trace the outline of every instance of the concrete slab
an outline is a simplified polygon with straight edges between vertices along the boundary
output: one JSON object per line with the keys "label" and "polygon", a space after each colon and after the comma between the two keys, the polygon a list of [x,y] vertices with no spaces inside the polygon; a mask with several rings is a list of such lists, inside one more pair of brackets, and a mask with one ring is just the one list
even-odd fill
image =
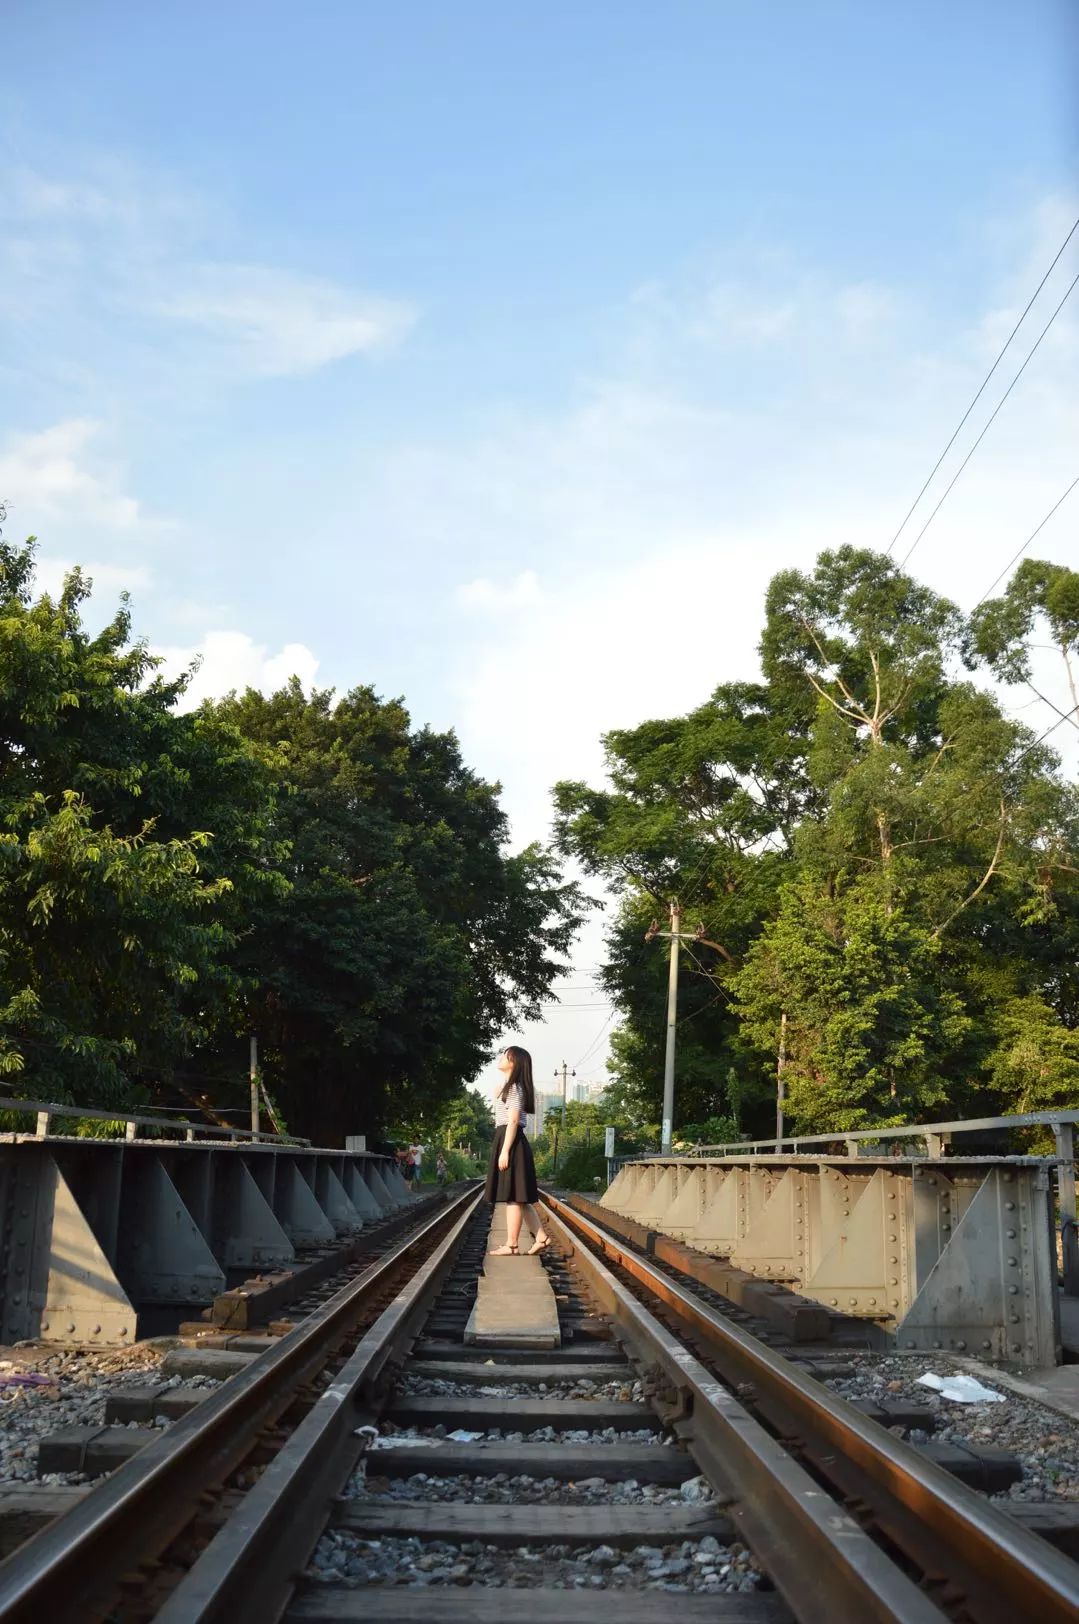
{"label": "concrete slab", "polygon": [[476,1300],[464,1330],[464,1343],[479,1346],[548,1349],[561,1347],[561,1340],[556,1299],[540,1257],[519,1256],[497,1257],[490,1255],[492,1249],[505,1242],[505,1205],[495,1206]]}

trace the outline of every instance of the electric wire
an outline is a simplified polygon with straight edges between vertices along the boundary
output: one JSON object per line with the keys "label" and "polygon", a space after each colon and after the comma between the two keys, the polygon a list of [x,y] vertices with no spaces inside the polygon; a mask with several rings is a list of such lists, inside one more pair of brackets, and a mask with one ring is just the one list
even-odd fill
{"label": "electric wire", "polygon": [[1073,290],[1079,282],[1079,273],[1077,273],[1000,400],[973,443],[925,523],[901,561],[901,568],[905,566],[922,539],[990,428],[1046,336]]}
{"label": "electric wire", "polygon": [[1076,476],[1064,492],[992,583],[975,605],[975,610],[989,598],[995,589],[1008,574],[1040,532],[1079,484],[1079,476]]}
{"label": "electric wire", "polygon": [[984,391],[1023,323],[1027,315],[1079,226],[1078,216],[1027,304],[944,448],[888,546],[886,553],[889,557],[895,545]]}

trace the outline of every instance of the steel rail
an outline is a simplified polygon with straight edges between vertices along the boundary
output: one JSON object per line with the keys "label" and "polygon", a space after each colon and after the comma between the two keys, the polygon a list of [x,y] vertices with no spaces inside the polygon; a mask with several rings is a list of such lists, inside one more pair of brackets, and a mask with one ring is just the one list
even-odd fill
{"label": "steel rail", "polygon": [[[744,1532],[747,1541],[796,1618],[807,1624],[946,1624],[946,1615],[866,1533],[844,1507],[823,1490],[791,1452],[749,1413],[741,1401],[587,1248],[566,1220],[581,1217],[561,1202],[544,1195],[545,1223],[572,1255],[588,1289],[641,1364],[657,1365],[677,1396],[669,1418],[712,1484],[733,1502],[722,1509]],[[594,1227],[581,1218],[580,1230],[586,1237]]]}
{"label": "steel rail", "polygon": [[368,1268],[279,1341],[115,1471],[83,1500],[0,1563],[0,1621],[4,1624],[86,1624],[107,1612],[120,1580],[157,1555],[188,1525],[200,1495],[219,1485],[239,1466],[262,1432],[286,1409],[297,1393],[324,1366],[328,1355],[347,1337],[368,1304],[414,1256],[421,1256],[477,1197],[467,1190]]}
{"label": "steel rail", "polygon": [[330,1503],[351,1475],[366,1445],[357,1439],[357,1424],[377,1406],[377,1384],[387,1362],[407,1351],[453,1261],[459,1242],[482,1196],[473,1192],[468,1209],[366,1333],[336,1377],[155,1616],[157,1624],[235,1624],[239,1620],[266,1624],[281,1617],[296,1582],[326,1525]]}
{"label": "steel rail", "polygon": [[[1040,1624],[1074,1624],[1079,1614],[1079,1566],[1034,1534],[1012,1522],[1004,1512],[716,1312],[582,1212],[545,1193],[544,1200],[570,1245],[582,1239],[624,1270],[675,1315],[680,1329],[695,1337],[729,1383],[750,1385],[754,1407],[784,1439],[792,1440],[828,1480],[867,1510],[873,1523],[915,1563],[948,1609],[961,1600],[963,1617],[979,1624],[1010,1624],[1018,1617],[1036,1618]],[[610,1313],[632,1333],[634,1297],[616,1281],[617,1293],[605,1284],[598,1293]],[[770,1543],[761,1544],[757,1509],[746,1500],[743,1513],[754,1544],[774,1566]],[[716,1414],[694,1407],[690,1427],[709,1433],[711,1422],[724,1420],[723,1404]],[[720,1470],[726,1461],[736,1495],[745,1461],[720,1451]],[[800,1597],[796,1564],[793,1590],[783,1592],[799,1616],[810,1618]],[[601,1264],[588,1250],[575,1247],[586,1276]],[[744,1478],[752,1490],[760,1481]],[[812,1562],[807,1547],[802,1561]]]}

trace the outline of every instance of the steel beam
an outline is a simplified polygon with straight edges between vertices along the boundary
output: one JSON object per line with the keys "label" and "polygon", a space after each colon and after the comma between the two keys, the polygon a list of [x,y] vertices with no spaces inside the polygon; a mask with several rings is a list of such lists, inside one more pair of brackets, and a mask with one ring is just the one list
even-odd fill
{"label": "steel beam", "polygon": [[1026,1157],[900,1161],[864,1155],[847,1159],[792,1156],[717,1160],[650,1158],[624,1166],[603,1199],[608,1209],[767,1280],[786,1283],[827,1308],[875,1322],[896,1337],[900,1347],[949,1350],[1032,1367],[1052,1365],[1060,1358],[1060,1337],[1049,1180],[1058,1163]]}

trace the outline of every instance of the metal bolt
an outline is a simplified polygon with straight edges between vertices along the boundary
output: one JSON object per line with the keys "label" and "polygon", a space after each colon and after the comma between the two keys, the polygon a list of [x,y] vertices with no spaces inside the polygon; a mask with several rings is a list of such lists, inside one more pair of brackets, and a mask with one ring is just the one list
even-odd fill
{"label": "metal bolt", "polygon": [[69,1323],[67,1327],[68,1334],[73,1334],[76,1329],[75,1323]]}
{"label": "metal bolt", "polygon": [[942,1223],[941,1227],[943,1231],[951,1231],[951,1223],[946,1221]]}
{"label": "metal bolt", "polygon": [[898,1285],[898,1277],[889,1277],[889,1284],[893,1286]]}
{"label": "metal bolt", "polygon": [[934,1341],[933,1345],[934,1349],[938,1349],[938,1350],[942,1348],[942,1343],[939,1341]]}
{"label": "metal bolt", "polygon": [[1017,1285],[1011,1284],[1013,1285],[1009,1285],[1008,1290],[1009,1295],[1014,1295],[1018,1294],[1019,1289]]}
{"label": "metal bolt", "polygon": [[890,1264],[894,1265],[898,1265],[898,1256],[890,1256],[889,1260]]}
{"label": "metal bolt", "polygon": [[963,1340],[961,1340],[956,1343],[957,1348],[961,1351],[965,1351],[967,1346],[966,1342]]}
{"label": "metal bolt", "polygon": [[1010,1211],[1015,1211],[1015,1202],[1005,1202],[1005,1210]]}
{"label": "metal bolt", "polygon": [[1006,1238],[1011,1239],[1016,1239],[1016,1231],[1013,1229],[1007,1229],[1006,1232]]}
{"label": "metal bolt", "polygon": [[1011,1351],[1016,1354],[1021,1353],[1022,1349],[1021,1344],[1017,1343],[1013,1343],[1011,1346]]}
{"label": "metal bolt", "polygon": [[899,1306],[899,1299],[890,1299],[890,1305],[893,1309]]}
{"label": "metal bolt", "polygon": [[857,1297],[852,1296],[848,1299],[850,1306],[857,1306]]}
{"label": "metal bolt", "polygon": [[990,1351],[992,1347],[992,1344],[990,1340],[983,1340],[981,1345],[983,1350]]}
{"label": "metal bolt", "polygon": [[1010,1314],[1009,1317],[1009,1323],[1016,1324],[1020,1323],[1020,1316],[1017,1314]]}
{"label": "metal bolt", "polygon": [[1015,1256],[1010,1256],[1007,1261],[1009,1265],[1014,1267],[1018,1265],[1019,1260]]}

